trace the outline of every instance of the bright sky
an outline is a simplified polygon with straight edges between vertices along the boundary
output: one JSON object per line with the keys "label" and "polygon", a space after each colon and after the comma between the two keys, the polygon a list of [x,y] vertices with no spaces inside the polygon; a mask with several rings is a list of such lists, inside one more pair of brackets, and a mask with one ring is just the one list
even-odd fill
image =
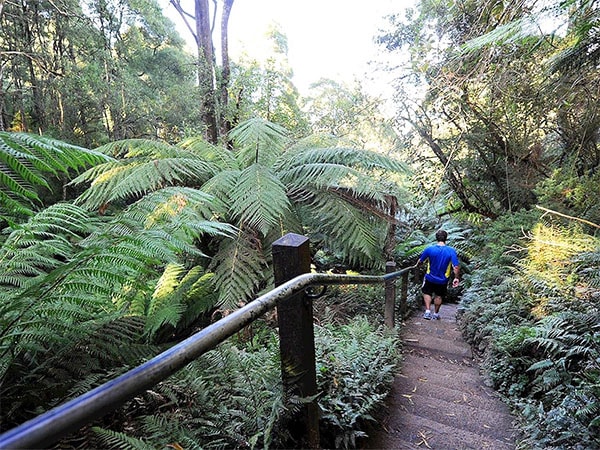
{"label": "bright sky", "polygon": [[[275,24],[288,37],[288,58],[294,73],[294,83],[302,93],[306,93],[308,86],[323,77],[351,83],[357,78],[368,84],[368,62],[376,57],[377,47],[372,40],[385,25],[384,16],[412,3],[412,0],[395,1],[387,0],[235,0],[231,13],[229,25],[230,56],[235,60],[242,50],[250,56],[260,60],[265,46],[266,33],[271,25]],[[176,24],[174,8],[166,5],[165,12]],[[189,33],[183,25],[178,25],[179,32],[185,38],[189,38]],[[193,8],[193,2],[189,0],[189,8]],[[169,3],[164,0],[160,3]]]}
{"label": "bright sky", "polygon": [[377,48],[373,41],[378,32],[385,24],[384,16],[398,9],[398,1],[394,7],[392,0],[235,0],[230,19],[229,27],[231,56],[242,47],[252,56],[252,43],[265,39],[265,34],[271,24],[277,23],[288,39],[288,58],[294,73],[294,82],[301,92],[305,92],[310,84],[322,78],[329,78],[340,81],[351,82],[356,78],[363,79],[367,70],[367,63],[376,56]]}

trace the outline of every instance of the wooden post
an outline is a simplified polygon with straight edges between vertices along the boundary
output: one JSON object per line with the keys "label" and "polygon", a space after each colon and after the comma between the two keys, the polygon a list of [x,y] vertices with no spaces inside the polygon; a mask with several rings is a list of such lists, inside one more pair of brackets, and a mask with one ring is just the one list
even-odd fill
{"label": "wooden post", "polygon": [[[302,291],[289,298],[280,301],[277,306],[283,386],[286,394],[304,397],[314,397],[317,393],[312,300]],[[278,286],[302,274],[310,272],[310,251],[308,238],[294,233],[289,233],[273,243],[272,248],[275,286]],[[319,429],[319,413],[317,401],[314,399],[303,407],[302,416],[297,428],[290,430],[293,436],[301,440],[305,448],[319,448],[320,444]]]}
{"label": "wooden post", "polygon": [[[385,297],[384,320],[385,325],[390,328],[394,328],[395,324],[395,298],[396,294],[395,279],[385,281]],[[396,271],[396,263],[393,261],[387,261],[386,264],[386,273],[391,273]]]}

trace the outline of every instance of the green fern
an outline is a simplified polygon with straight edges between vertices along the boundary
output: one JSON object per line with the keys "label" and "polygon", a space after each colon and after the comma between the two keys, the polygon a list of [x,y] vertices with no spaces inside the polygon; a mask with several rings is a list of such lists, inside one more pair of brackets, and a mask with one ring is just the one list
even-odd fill
{"label": "green fern", "polygon": [[230,209],[232,217],[239,217],[241,226],[246,226],[258,230],[265,236],[282,221],[282,217],[290,213],[290,203],[286,194],[286,188],[274,174],[268,168],[254,164],[241,172],[237,185],[237,189],[231,193],[231,204]]}
{"label": "green fern", "polygon": [[96,209],[103,205],[115,202],[138,198],[143,195],[170,186],[199,185],[211,177],[215,170],[213,165],[197,157],[193,152],[158,142],[146,140],[128,140],[111,143],[99,148],[98,151],[114,154],[122,159],[99,165],[85,172],[73,180],[71,184],[77,185],[85,183],[91,183],[90,187],[79,197],[78,202],[89,209]]}
{"label": "green fern", "polygon": [[248,298],[252,297],[263,280],[266,269],[266,260],[262,250],[260,240],[251,233],[240,231],[235,239],[222,242],[214,260],[217,264],[213,263],[215,274],[215,284],[220,294],[219,304],[226,308],[235,308],[244,303]]}
{"label": "green fern", "polygon": [[[249,301],[263,287],[268,275],[268,257],[262,254],[273,241],[289,231],[303,232],[303,226],[325,236],[324,240],[348,262],[373,266],[382,265],[382,249],[388,228],[395,219],[387,211],[387,196],[402,194],[394,182],[405,174],[405,169],[399,162],[376,153],[350,148],[314,148],[304,143],[292,147],[284,129],[273,123],[259,119],[251,119],[238,125],[230,134],[235,147],[232,151],[210,145],[197,138],[186,139],[176,146],[142,140],[120,141],[100,148],[119,160],[92,168],[74,180],[74,184],[91,183],[89,187],[77,201],[87,208],[105,210],[108,205],[121,206],[132,202],[138,210],[128,207],[127,213],[150,226],[150,221],[160,221],[160,230],[171,235],[171,245],[180,251],[195,254],[194,248],[183,246],[192,231],[204,229],[203,233],[213,230],[211,248],[220,248],[213,257],[214,281],[220,292],[221,303],[230,306]],[[149,212],[154,195],[169,188],[173,197]],[[195,211],[209,222],[202,223],[192,214],[194,203],[201,205],[202,211]],[[196,188],[205,193],[205,199],[192,200],[192,193],[189,188]],[[222,237],[232,236],[233,226],[242,229],[233,242],[222,241]],[[169,216],[175,209],[181,219],[186,215],[190,220],[170,220]],[[125,233],[130,233],[129,226],[118,223]],[[211,223],[216,218],[229,226]],[[352,233],[345,234],[343,227],[347,225]],[[177,205],[186,202],[186,209]],[[141,298],[133,296],[139,305]],[[150,205],[142,207],[147,200]]]}
{"label": "green fern", "polygon": [[39,196],[40,188],[51,189],[51,180],[56,179],[61,174],[67,175],[72,170],[77,170],[107,161],[111,158],[96,152],[45,137],[21,133],[0,132],[0,218],[9,222],[30,215],[42,206],[42,201]]}
{"label": "green fern", "polygon": [[92,431],[98,435],[100,443],[106,448],[126,450],[155,450],[156,446],[148,444],[141,439],[133,437],[121,432],[117,432],[110,430],[103,429],[99,427],[93,427]]}
{"label": "green fern", "polygon": [[241,123],[230,132],[230,137],[236,145],[238,153],[238,157],[244,166],[250,166],[253,164],[260,164],[264,166],[271,166],[274,162],[283,152],[287,139],[287,130],[279,125],[259,118],[252,118]]}

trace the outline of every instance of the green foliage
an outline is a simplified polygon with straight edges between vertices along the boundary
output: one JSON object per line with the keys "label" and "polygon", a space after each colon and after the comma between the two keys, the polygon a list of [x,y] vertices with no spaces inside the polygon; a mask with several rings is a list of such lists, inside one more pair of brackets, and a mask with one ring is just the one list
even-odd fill
{"label": "green foliage", "polygon": [[[470,288],[463,295],[461,325],[466,337],[483,356],[483,365],[491,382],[520,414],[525,444],[537,448],[598,448],[599,403],[598,376],[600,369],[598,365],[600,353],[596,307],[598,288],[590,274],[598,270],[598,240],[582,232],[578,225],[565,226],[554,222],[532,223],[533,213],[510,217],[493,224],[479,240],[485,244],[482,255],[491,257],[476,262],[478,269],[469,279]],[[513,254],[510,259],[502,255],[500,245]],[[513,233],[506,229],[507,223],[513,223]]]}
{"label": "green foliage", "polygon": [[163,189],[149,195],[112,217],[101,218],[73,204],[58,203],[34,215],[25,223],[6,230],[7,236],[0,249],[0,290],[3,300],[0,310],[0,390],[7,415],[2,418],[10,423],[26,419],[34,411],[45,410],[56,403],[112,377],[156,351],[152,345],[144,344],[143,334],[153,342],[171,340],[176,326],[177,332],[184,335],[199,317],[214,307],[216,300],[210,281],[214,276],[199,267],[183,270],[183,263],[204,256],[193,244],[204,235],[222,236],[232,231],[231,227],[207,220],[215,211],[206,204],[209,197],[191,189]]}
{"label": "green foliage", "polygon": [[126,429],[118,422],[114,424],[115,430],[95,429],[103,441],[108,437],[117,445],[127,448],[156,448],[177,444],[185,448],[236,448],[279,447],[282,443],[279,438],[286,439],[285,431],[277,428],[280,417],[286,413],[282,405],[282,392],[280,378],[280,365],[276,355],[276,341],[270,340],[265,347],[248,351],[226,343],[206,354],[148,392],[137,401],[143,403],[143,409],[137,412],[135,403],[130,403],[127,408],[131,422]]}
{"label": "green foliage", "polygon": [[578,175],[576,168],[567,166],[556,169],[550,178],[539,184],[536,190],[539,196],[540,204],[556,211],[575,216],[581,219],[589,221],[596,224],[600,224],[600,206],[597,200],[600,195],[600,172],[596,171],[583,175]]}
{"label": "green foliage", "polygon": [[[301,233],[305,230],[313,230],[322,244],[351,264],[358,266],[381,267],[383,263],[383,248],[391,218],[387,217],[387,197],[401,195],[402,191],[389,182],[381,180],[385,176],[401,177],[405,172],[404,166],[394,159],[364,150],[336,146],[337,139],[326,139],[327,147],[319,147],[323,140],[316,139],[291,143],[283,127],[257,117],[241,123],[229,133],[234,150],[210,145],[198,138],[189,138],[176,145],[143,140],[126,140],[105,145],[99,149],[117,160],[96,166],[75,179],[72,184],[91,184],[77,200],[88,209],[117,209],[134,202],[139,205],[168,187],[174,196],[169,210],[160,212],[164,216],[173,209],[177,212],[193,202],[200,204],[202,218],[217,219],[238,229],[233,240],[213,239],[210,245],[215,286],[219,292],[219,304],[227,310],[251,299],[263,288],[268,277],[269,258],[265,251],[273,241],[290,231]],[[228,231],[212,223],[215,234]],[[178,238],[182,231],[171,229],[173,235]],[[185,193],[180,200],[176,188]],[[190,191],[196,187],[200,192]]]}
{"label": "green foliage", "polygon": [[[246,346],[233,344],[229,341],[203,356],[125,407],[124,413],[128,416],[127,425],[117,421],[110,427],[94,427],[98,441],[91,441],[91,445],[109,444],[115,448],[143,449],[177,445],[188,448],[289,448],[295,444],[288,433],[286,423],[294,420],[295,408],[287,409],[283,406],[283,392],[277,339],[272,330],[260,335],[260,341],[251,340]],[[324,442],[328,440],[338,448],[355,447],[355,439],[364,435],[363,427],[376,409],[380,407],[394,376],[399,357],[397,334],[373,326],[363,317],[358,317],[341,327],[330,325],[315,328],[319,391],[319,405],[323,412]],[[303,399],[296,399],[298,406]]]}
{"label": "green foliage", "polygon": [[5,84],[2,105],[3,113],[2,130],[41,132],[85,146],[94,146],[112,140],[126,137],[161,136],[167,139],[179,134],[185,123],[193,123],[199,116],[196,96],[193,57],[184,51],[184,43],[155,0],[85,1],[68,0],[60,3],[33,0],[24,6],[15,3],[3,4],[0,26],[3,32],[0,38],[1,60]]}
{"label": "green foliage", "polygon": [[322,438],[324,447],[339,448],[356,448],[356,438],[366,436],[363,430],[366,422],[374,419],[372,415],[382,405],[395,376],[400,356],[398,350],[399,346],[398,335],[383,328],[375,329],[364,316],[359,316],[346,325],[335,327],[329,325],[318,327],[314,337],[317,353],[317,377],[320,388],[323,392],[319,399],[324,429]]}
{"label": "green foliage", "polygon": [[112,155],[117,159],[94,167],[73,180],[72,184],[77,185],[91,182],[90,186],[77,201],[89,209],[96,209],[104,205],[111,203],[139,197],[165,187],[187,185],[196,186],[207,180],[215,171],[214,167],[188,150],[183,150],[167,144],[156,141],[144,140],[116,141],[98,148],[98,151]]}
{"label": "green foliage", "polygon": [[61,176],[66,177],[72,172],[109,160],[110,158],[100,153],[45,137],[21,133],[0,132],[0,220],[10,222],[23,219],[43,207],[43,201],[40,194],[52,189],[62,189],[62,186],[56,184]]}

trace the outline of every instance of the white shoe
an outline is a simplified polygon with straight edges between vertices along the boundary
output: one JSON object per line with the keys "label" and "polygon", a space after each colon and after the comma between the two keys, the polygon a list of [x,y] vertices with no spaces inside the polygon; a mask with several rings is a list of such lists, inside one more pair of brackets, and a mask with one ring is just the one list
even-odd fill
{"label": "white shoe", "polygon": [[427,320],[431,320],[432,316],[431,317],[431,312],[428,310],[424,313],[423,318]]}
{"label": "white shoe", "polygon": [[436,320],[440,320],[440,316],[439,313],[434,313],[432,316],[433,319]]}

